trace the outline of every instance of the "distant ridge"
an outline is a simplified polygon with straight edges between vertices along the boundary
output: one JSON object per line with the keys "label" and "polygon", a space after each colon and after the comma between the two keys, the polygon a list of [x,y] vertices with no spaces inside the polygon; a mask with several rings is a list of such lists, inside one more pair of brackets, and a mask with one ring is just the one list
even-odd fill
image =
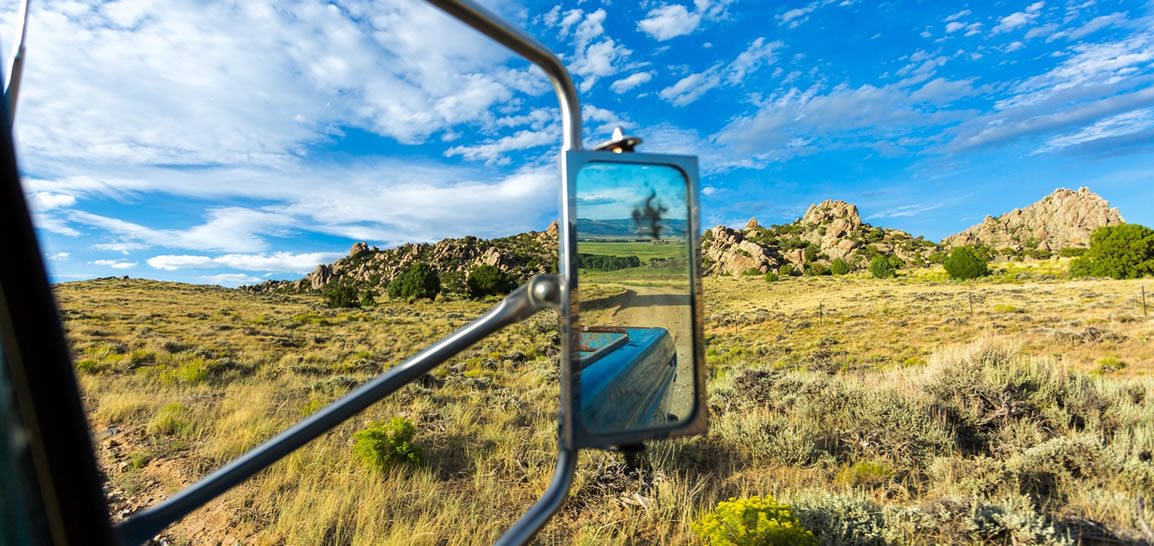
{"label": "distant ridge", "polygon": [[1022,209],[1015,209],[998,217],[986,216],[983,222],[943,239],[942,244],[947,247],[970,245],[982,245],[995,249],[1058,251],[1068,247],[1084,247],[1088,245],[1091,232],[1097,227],[1122,224],[1124,220],[1117,208],[1111,208],[1108,202],[1087,188],[1083,187],[1075,191],[1060,187],[1040,200]]}
{"label": "distant ridge", "polygon": [[[643,238],[647,235],[638,234],[637,222],[631,219],[597,220],[578,218],[578,237],[582,239],[591,238],[617,238],[628,239]],[[661,224],[663,229],[661,237],[684,237],[687,231],[687,221],[681,220],[662,219]]]}
{"label": "distant ridge", "polygon": [[[741,230],[719,225],[703,232],[702,249],[705,275],[780,272],[787,266],[798,272],[808,267],[829,267],[835,259],[844,261],[853,268],[864,269],[875,256],[884,256],[903,266],[919,266],[939,261],[950,248],[963,245],[987,246],[997,255],[1046,257],[1068,247],[1087,247],[1091,231],[1098,227],[1125,223],[1120,212],[1099,196],[1083,186],[1076,191],[1060,188],[1025,208],[1012,210],[998,217],[987,216],[983,222],[944,239],[940,244],[899,230],[864,224],[855,205],[839,200],[828,200],[811,205],[802,217],[790,223],[765,227],[752,217]],[[550,272],[557,260],[558,226],[555,222],[542,232],[531,232],[490,240],[468,237],[443,240],[434,244],[406,244],[386,251],[357,242],[348,255],[331,264],[321,264],[305,278],[294,281],[270,281],[240,288],[263,293],[320,291],[333,282],[383,290],[392,279],[418,260],[429,263],[449,285],[463,284],[466,271],[479,264],[495,265],[523,281],[536,274]],[[633,219],[597,220],[579,218],[579,238],[606,239],[634,239],[639,237]],[[683,235],[688,228],[684,220],[667,220],[663,225],[667,235]]]}
{"label": "distant ridge", "polygon": [[493,265],[524,282],[534,275],[552,271],[557,260],[558,246],[558,224],[554,222],[543,232],[532,231],[507,237],[485,240],[473,236],[445,239],[433,244],[425,243],[408,243],[394,248],[381,250],[362,241],[353,245],[348,255],[330,264],[321,264],[306,277],[295,281],[269,281],[239,288],[260,293],[295,293],[320,291],[331,284],[351,285],[359,290],[372,289],[382,294],[391,280],[417,262],[427,262],[440,276],[443,288],[463,290],[466,273],[475,266],[483,264]]}

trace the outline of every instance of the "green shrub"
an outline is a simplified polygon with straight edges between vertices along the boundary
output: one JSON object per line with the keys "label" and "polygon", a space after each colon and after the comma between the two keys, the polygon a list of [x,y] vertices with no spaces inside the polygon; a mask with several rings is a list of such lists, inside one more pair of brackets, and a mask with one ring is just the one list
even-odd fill
{"label": "green shrub", "polygon": [[367,429],[356,432],[353,437],[354,441],[353,450],[365,464],[381,471],[395,464],[422,464],[421,452],[418,446],[411,444],[416,429],[411,422],[403,418],[395,417],[388,422],[375,420]]}
{"label": "green shrub", "polygon": [[208,379],[209,373],[203,360],[198,358],[181,364],[174,372],[174,378],[183,383],[193,384],[200,383]]}
{"label": "green shrub", "polygon": [[1135,278],[1154,274],[1154,230],[1137,224],[1123,224],[1111,226],[1103,226],[1095,229],[1091,236],[1090,246],[1082,257],[1077,258],[1070,263],[1070,273],[1075,276],[1111,277],[1116,279]]}
{"label": "green shrub", "polygon": [[709,546],[817,545],[813,533],[801,525],[789,505],[780,503],[767,495],[764,499],[758,496],[742,499],[731,498],[718,504],[717,508],[692,524],[693,531]]}
{"label": "green shrub", "polygon": [[514,290],[517,286],[516,280],[511,275],[492,265],[483,264],[476,267],[470,271],[466,281],[467,292],[470,298],[481,298],[491,295],[504,295]]}
{"label": "green shrub", "polygon": [[808,276],[813,276],[830,275],[830,270],[822,264],[817,263],[814,263],[805,265],[805,270],[804,274]]}
{"label": "green shrub", "polygon": [[747,269],[741,273],[744,276],[759,276],[763,273],[757,268],[752,267]]}
{"label": "green shrub", "polygon": [[97,360],[89,358],[85,358],[76,361],[74,365],[77,371],[89,374],[97,374],[107,369],[107,367]]}
{"label": "green shrub", "polygon": [[799,276],[803,273],[799,270],[794,268],[792,264],[784,264],[779,270],[779,274],[782,276]]}
{"label": "green shrub", "polygon": [[766,282],[775,282],[779,280],[779,278],[778,274],[771,272],[769,272],[765,274],[764,278]]}
{"label": "green shrub", "polygon": [[434,299],[440,291],[440,279],[426,262],[416,262],[411,265],[409,269],[392,280],[388,287],[388,294],[390,298],[397,299],[420,298]]}
{"label": "green shrub", "polygon": [[806,246],[804,253],[806,262],[812,262],[818,260],[819,247],[812,244]]}
{"label": "green shrub", "polygon": [[849,264],[842,259],[838,258],[831,263],[830,270],[833,275],[844,275],[850,273],[850,268]]}
{"label": "green shrub", "polygon": [[890,255],[888,258],[889,263],[896,269],[902,268],[906,265],[905,261],[896,255]]}
{"label": "green shrub", "polygon": [[1059,256],[1064,257],[1079,257],[1084,255],[1087,249],[1080,247],[1067,247],[1059,250]]}
{"label": "green shrub", "polygon": [[1121,370],[1127,366],[1126,363],[1114,357],[1107,357],[1095,361],[1096,367],[1091,373],[1095,375],[1110,374]]}
{"label": "green shrub", "polygon": [[873,488],[888,484],[895,475],[894,468],[883,462],[867,462],[863,461],[842,468],[838,473],[836,478],[837,482],[853,487],[862,486]]}
{"label": "green shrub", "polygon": [[886,257],[879,255],[874,257],[869,266],[869,271],[875,278],[884,279],[895,277],[895,268]]}
{"label": "green shrub", "polygon": [[374,291],[370,289],[371,290],[366,290],[359,303],[361,307],[372,307],[376,305]]}
{"label": "green shrub", "polygon": [[356,291],[353,287],[346,285],[338,285],[334,284],[325,288],[322,292],[322,297],[326,305],[330,307],[343,308],[348,308],[359,307]]}
{"label": "green shrub", "polygon": [[988,274],[987,260],[972,248],[963,246],[954,248],[944,262],[944,266],[951,279],[962,280],[974,279]]}

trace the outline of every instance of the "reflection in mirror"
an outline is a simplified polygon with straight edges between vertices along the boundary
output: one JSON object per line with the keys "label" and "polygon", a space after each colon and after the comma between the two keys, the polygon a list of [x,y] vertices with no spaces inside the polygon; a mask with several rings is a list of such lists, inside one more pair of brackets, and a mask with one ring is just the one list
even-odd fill
{"label": "reflection in mirror", "polygon": [[593,162],[581,168],[576,177],[577,249],[580,287],[573,335],[574,361],[579,376],[577,396],[581,418],[585,428],[596,434],[613,434],[680,425],[689,418],[694,405],[693,334],[689,227],[688,184],[682,172],[669,166]]}

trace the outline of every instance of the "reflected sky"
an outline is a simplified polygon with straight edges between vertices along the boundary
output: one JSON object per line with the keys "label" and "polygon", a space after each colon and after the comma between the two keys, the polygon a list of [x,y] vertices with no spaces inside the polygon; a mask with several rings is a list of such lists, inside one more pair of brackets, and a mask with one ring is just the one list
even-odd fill
{"label": "reflected sky", "polygon": [[581,169],[577,176],[577,198],[578,217],[596,220],[606,220],[633,219],[635,209],[664,207],[664,216],[670,218],[683,219],[688,217],[686,191],[686,182],[681,172],[668,166],[617,164],[613,163],[590,163]]}

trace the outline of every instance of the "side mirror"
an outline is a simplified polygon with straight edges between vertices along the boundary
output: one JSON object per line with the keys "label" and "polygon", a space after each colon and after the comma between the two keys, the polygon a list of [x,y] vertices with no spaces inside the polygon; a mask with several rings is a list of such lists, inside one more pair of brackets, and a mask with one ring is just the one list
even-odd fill
{"label": "side mirror", "polygon": [[639,444],[645,440],[697,434],[706,429],[697,165],[696,157],[596,151],[569,151],[564,154],[565,193],[561,267],[567,289],[561,304],[565,323],[562,336],[562,404],[565,409],[562,443],[570,448],[604,448]]}

